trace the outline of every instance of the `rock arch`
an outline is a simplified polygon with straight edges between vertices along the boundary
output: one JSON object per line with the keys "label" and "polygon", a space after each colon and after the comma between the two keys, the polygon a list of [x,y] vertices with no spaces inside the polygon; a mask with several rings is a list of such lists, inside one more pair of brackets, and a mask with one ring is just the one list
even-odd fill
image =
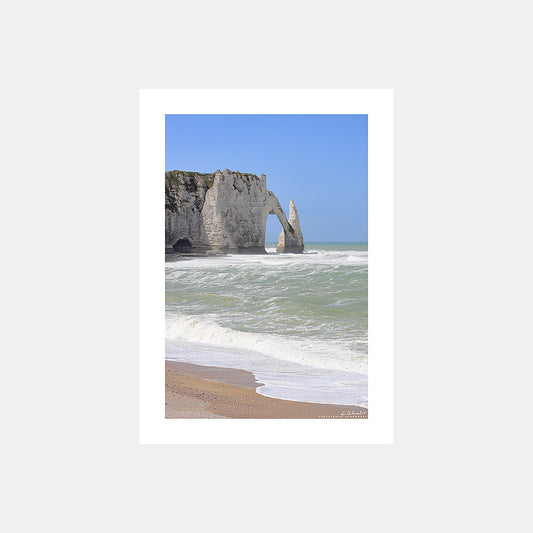
{"label": "rock arch", "polygon": [[[298,214],[293,199],[290,200],[289,213],[289,221],[286,216],[277,197],[270,191],[268,191],[270,204],[268,214],[276,215],[283,229],[278,238],[277,252],[280,253],[290,252],[295,253],[301,253],[304,249],[303,237],[300,226]],[[265,219],[265,233],[266,231],[266,217]]]}
{"label": "rock arch", "polygon": [[167,253],[178,252],[175,247],[181,239],[187,239],[191,247],[183,240],[178,247],[189,251],[207,253],[214,251],[236,253],[265,253],[266,222],[269,214],[276,215],[283,229],[279,239],[277,248],[278,252],[303,252],[304,247],[303,238],[294,201],[291,200],[288,220],[275,194],[267,189],[265,174],[258,177],[254,174],[234,172],[227,169],[210,174],[201,174],[197,172],[175,171],[165,172],[165,223],[166,227],[165,242]]}

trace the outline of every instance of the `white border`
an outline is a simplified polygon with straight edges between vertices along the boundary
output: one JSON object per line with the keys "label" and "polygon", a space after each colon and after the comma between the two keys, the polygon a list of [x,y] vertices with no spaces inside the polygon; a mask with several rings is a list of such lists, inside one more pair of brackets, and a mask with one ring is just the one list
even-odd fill
{"label": "white border", "polygon": [[[200,90],[142,89],[140,93],[140,444],[393,444],[393,93],[392,89],[364,90],[272,89],[265,90],[247,89]],[[165,114],[368,114],[369,158],[369,419],[254,420],[188,419],[165,420],[164,414],[164,211],[162,178],[165,169]]]}

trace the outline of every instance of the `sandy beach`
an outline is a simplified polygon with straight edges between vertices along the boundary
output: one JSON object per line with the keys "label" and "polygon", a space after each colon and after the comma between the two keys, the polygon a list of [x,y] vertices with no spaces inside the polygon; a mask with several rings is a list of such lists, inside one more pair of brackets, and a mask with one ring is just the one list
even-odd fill
{"label": "sandy beach", "polygon": [[257,419],[274,418],[368,418],[368,412],[366,408],[356,406],[310,403],[276,399],[259,395],[256,390],[261,384],[256,381],[253,373],[242,370],[197,365],[172,361],[165,361],[165,418],[253,418]]}

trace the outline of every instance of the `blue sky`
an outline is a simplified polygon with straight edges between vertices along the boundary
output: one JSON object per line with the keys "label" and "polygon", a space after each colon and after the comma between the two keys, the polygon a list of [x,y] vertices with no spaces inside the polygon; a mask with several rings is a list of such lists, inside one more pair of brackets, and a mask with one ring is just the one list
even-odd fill
{"label": "blue sky", "polygon": [[[267,176],[267,188],[277,196],[287,216],[290,198],[294,198],[305,242],[330,241],[368,241],[368,122],[367,115],[166,115],[166,170],[183,170],[207,173],[226,169]],[[267,221],[267,242],[276,241],[281,229],[279,221],[272,214]]]}

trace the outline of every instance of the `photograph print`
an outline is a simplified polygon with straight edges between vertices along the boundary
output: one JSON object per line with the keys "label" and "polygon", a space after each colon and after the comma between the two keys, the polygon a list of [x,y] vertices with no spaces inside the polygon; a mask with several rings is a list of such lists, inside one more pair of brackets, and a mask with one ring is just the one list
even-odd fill
{"label": "photograph print", "polygon": [[368,419],[368,116],[363,114],[306,114],[234,115],[166,114],[165,127],[165,418],[295,419],[310,418]]}

